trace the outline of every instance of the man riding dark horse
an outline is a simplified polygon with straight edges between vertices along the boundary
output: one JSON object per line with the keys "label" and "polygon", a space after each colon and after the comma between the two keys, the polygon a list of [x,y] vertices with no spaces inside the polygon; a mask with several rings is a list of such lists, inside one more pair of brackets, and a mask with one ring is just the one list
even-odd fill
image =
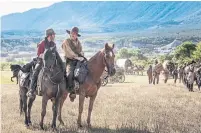
{"label": "man riding dark horse", "polygon": [[66,32],[71,36],[68,39],[64,40],[63,45],[62,43],[62,48],[65,54],[66,62],[66,68],[68,84],[68,88],[70,92],[69,98],[70,97],[71,99],[75,99],[76,96],[75,91],[75,87],[76,87],[73,79],[74,77],[74,72],[76,65],[78,61],[83,61],[84,59],[83,57],[82,46],[79,40],[78,39],[81,35],[79,33],[79,29],[76,27],[74,27],[70,30],[72,31],[66,30]]}
{"label": "man riding dark horse", "polygon": [[[34,93],[36,89],[36,86],[35,86],[39,73],[43,66],[43,57],[45,57],[45,51],[46,51],[51,48],[56,47],[56,45],[54,41],[55,37],[55,33],[53,29],[47,29],[46,31],[46,35],[45,39],[38,44],[37,60],[37,64],[35,65],[35,69],[33,70],[32,79],[30,85],[29,91],[27,95],[30,97],[33,97]],[[60,59],[59,61],[61,62],[62,60]],[[58,54],[57,52],[56,54]]]}

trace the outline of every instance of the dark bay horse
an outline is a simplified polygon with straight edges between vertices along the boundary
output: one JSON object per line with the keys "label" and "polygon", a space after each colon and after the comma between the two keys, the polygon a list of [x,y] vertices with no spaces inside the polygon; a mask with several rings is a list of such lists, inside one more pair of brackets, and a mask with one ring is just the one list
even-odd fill
{"label": "dark bay horse", "polygon": [[[25,80],[30,76],[31,76],[32,69],[31,71],[32,66],[28,65],[25,66],[30,68],[26,69],[25,69],[19,65],[11,65],[11,68],[10,66],[12,73],[13,71],[13,76],[12,75],[11,80],[12,82],[12,77],[15,77],[17,78],[17,83],[19,83],[19,102],[20,102],[19,106],[20,112],[20,116],[24,111],[25,121],[25,125],[28,126],[31,124],[30,114],[31,110],[31,105],[35,99],[35,97],[30,99],[27,98],[26,94],[28,91],[29,85],[28,80]],[[28,105],[28,109],[27,111],[27,107]],[[28,104],[27,102],[28,99]]]}
{"label": "dark bay horse", "polygon": [[[46,108],[48,100],[51,99],[52,103],[53,118],[51,127],[54,129],[56,128],[56,120],[58,109],[60,106],[60,101],[62,101],[63,95],[67,95],[66,86],[64,78],[64,69],[62,69],[63,62],[62,61],[59,55],[56,50],[56,46],[55,48],[47,50],[46,53],[47,56],[44,60],[45,69],[43,68],[40,72],[38,78],[37,85],[38,91],[40,87],[40,89],[42,96],[42,108],[40,125],[41,129],[45,129],[43,127],[43,123],[46,112]],[[20,105],[22,105],[25,113],[25,125],[28,126],[31,124],[31,115],[30,117],[32,105],[36,97],[36,95],[33,97],[28,98],[27,95],[28,90],[29,86],[20,86]],[[19,75],[19,81],[21,78],[22,72],[20,70]],[[61,121],[60,120],[61,124],[63,122],[61,119],[61,114],[59,117]],[[29,99],[28,102],[28,112],[27,109],[27,99]]]}
{"label": "dark bay horse", "polygon": [[[35,99],[36,98],[29,99],[29,101],[26,95],[27,92],[29,87],[28,88],[29,80],[25,80],[30,76],[31,76],[32,68],[34,67],[35,63],[33,60],[32,62],[28,63],[24,66],[22,67],[19,65],[11,65],[10,68],[13,73],[13,77],[12,75],[11,80],[12,82],[12,78],[15,77],[17,78],[17,83],[19,83],[19,99],[20,105],[19,103],[20,115],[21,115],[23,111],[25,114],[25,125],[28,126],[29,126],[30,123],[31,125],[30,115],[31,109],[30,107],[33,102]],[[28,109],[27,111],[27,107],[28,105]],[[27,101],[27,99],[28,100],[28,104]]]}
{"label": "dark bay horse", "polygon": [[90,97],[88,112],[87,123],[90,128],[91,126],[91,114],[93,109],[93,105],[99,89],[101,85],[101,76],[103,73],[105,69],[106,66],[108,74],[108,75],[113,76],[115,73],[116,72],[114,62],[115,55],[113,51],[114,47],[114,43],[111,47],[107,42],[105,45],[105,48],[101,50],[97,53],[88,61],[89,73],[87,77],[86,78],[85,82],[81,85],[80,86],[78,94],[79,94],[79,113],[77,123],[79,127],[82,127],[81,121],[82,111],[83,113],[83,108],[85,97]]}
{"label": "dark bay horse", "polygon": [[[44,61],[44,73],[41,71],[39,75],[38,84],[38,88],[39,86],[42,94],[42,108],[40,125],[41,129],[45,129],[43,127],[44,116],[45,118],[46,112],[47,101],[51,99],[52,103],[53,118],[51,126],[54,130],[56,127],[56,121],[59,105],[60,107],[60,103],[63,97],[63,95],[67,95],[67,93],[64,74],[64,65],[57,51],[56,52],[56,47],[49,49],[45,52]],[[43,73],[42,76],[41,75],[40,77],[41,73]]]}

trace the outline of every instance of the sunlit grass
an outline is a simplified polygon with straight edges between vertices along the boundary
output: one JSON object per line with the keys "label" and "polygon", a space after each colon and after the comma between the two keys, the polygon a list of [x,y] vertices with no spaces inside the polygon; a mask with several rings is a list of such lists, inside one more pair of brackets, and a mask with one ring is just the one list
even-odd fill
{"label": "sunlit grass", "polygon": [[1,84],[16,84],[16,78],[13,78],[13,80],[14,82],[11,81],[12,73],[12,72],[8,70],[9,71],[1,71]]}
{"label": "sunlit grass", "polygon": [[[109,84],[106,86],[100,88],[98,95],[95,101],[91,120],[92,128],[88,130],[86,121],[88,108],[88,103],[89,99],[85,100],[84,110],[82,117],[83,128],[79,129],[77,127],[76,122],[78,114],[78,96],[73,104],[70,102],[69,98],[65,101],[62,113],[62,116],[66,126],[59,126],[59,122],[57,120],[58,130],[63,133],[67,132],[71,133],[75,132],[88,133],[92,132],[99,133],[147,133],[153,132],[154,133],[178,133],[182,132],[189,133],[201,133],[201,115],[200,111],[201,107],[201,99],[200,92],[195,88],[195,92],[189,92],[184,88],[182,84],[174,84],[172,79],[166,84],[160,81],[159,85],[149,85],[148,80],[146,76],[126,76],[126,82],[124,83]],[[2,85],[2,133],[11,133],[44,132],[39,127],[40,116],[41,112],[41,97],[37,97],[33,104],[32,115],[32,121],[33,125],[28,130],[24,125],[24,116],[19,115],[18,85]],[[49,102],[47,106],[47,111],[44,122],[45,126],[45,132],[51,132],[52,111],[51,106],[51,102]]]}

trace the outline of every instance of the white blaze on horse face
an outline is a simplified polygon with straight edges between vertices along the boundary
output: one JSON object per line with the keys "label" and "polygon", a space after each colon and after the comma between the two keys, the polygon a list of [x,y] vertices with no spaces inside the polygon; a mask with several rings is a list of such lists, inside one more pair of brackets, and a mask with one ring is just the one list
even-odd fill
{"label": "white blaze on horse face", "polygon": [[112,51],[109,53],[110,57],[113,57],[113,52]]}

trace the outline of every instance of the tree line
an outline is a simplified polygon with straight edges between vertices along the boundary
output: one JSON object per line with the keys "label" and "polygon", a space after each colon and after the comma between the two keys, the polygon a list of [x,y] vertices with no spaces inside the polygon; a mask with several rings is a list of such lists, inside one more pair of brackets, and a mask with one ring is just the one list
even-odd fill
{"label": "tree line", "polygon": [[178,46],[171,52],[169,54],[159,55],[156,57],[154,57],[150,55],[150,57],[145,56],[141,51],[140,49],[130,48],[121,48],[117,53],[117,59],[122,58],[128,58],[132,60],[135,64],[138,64],[146,66],[153,63],[154,60],[157,59],[161,62],[162,62],[165,60],[170,60],[176,63],[181,64],[188,63],[192,61],[193,60],[198,61],[196,62],[201,62],[201,42],[197,43],[194,43],[190,41],[185,41],[180,45]]}

